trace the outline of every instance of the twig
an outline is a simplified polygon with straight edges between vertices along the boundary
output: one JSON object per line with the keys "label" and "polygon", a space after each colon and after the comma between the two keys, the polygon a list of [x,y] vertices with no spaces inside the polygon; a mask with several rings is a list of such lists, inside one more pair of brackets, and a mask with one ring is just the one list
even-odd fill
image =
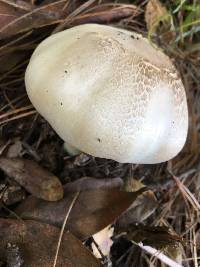
{"label": "twig", "polygon": [[64,21],[53,30],[52,34],[56,33],[62,30],[71,19],[75,16],[76,16],[95,2],[97,0],[90,0],[86,2],[79,7],[69,15],[67,17]]}
{"label": "twig", "polygon": [[73,207],[75,202],[77,199],[79,195],[80,191],[77,191],[75,195],[69,208],[65,217],[65,219],[62,226],[58,242],[56,250],[56,252],[54,260],[53,267],[56,267],[57,260],[60,247],[62,238],[66,224],[68,218],[71,211]]}
{"label": "twig", "polygon": [[11,111],[5,113],[1,115],[0,116],[0,120],[11,115],[14,115],[23,111],[29,110],[33,108],[33,106],[31,105],[29,105],[24,107],[16,109],[15,109]]}
{"label": "twig", "polygon": [[0,125],[4,125],[3,124],[17,119],[21,119],[21,118],[29,116],[38,113],[36,112],[38,111],[34,110],[32,111],[31,111],[23,113],[11,118],[3,120],[4,121],[0,121]]}
{"label": "twig", "polygon": [[175,181],[183,196],[185,196],[190,203],[196,211],[200,211],[200,205],[196,198],[195,197],[185,185],[180,181],[179,180],[174,174],[173,177],[173,178]]}
{"label": "twig", "polygon": [[0,0],[0,2],[5,3],[15,8],[21,9],[25,11],[31,11],[33,8],[33,6],[25,2],[21,1],[21,4],[18,4],[13,1],[7,0]]}
{"label": "twig", "polygon": [[200,266],[198,265],[197,254],[197,247],[196,236],[195,229],[193,226],[192,230],[193,240],[194,245],[193,246],[193,251],[194,263],[195,267],[196,267]]}

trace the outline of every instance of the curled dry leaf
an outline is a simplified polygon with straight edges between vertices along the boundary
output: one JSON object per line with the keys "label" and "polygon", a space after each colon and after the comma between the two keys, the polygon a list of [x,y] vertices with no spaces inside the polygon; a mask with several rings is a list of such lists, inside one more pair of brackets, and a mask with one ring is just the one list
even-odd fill
{"label": "curled dry leaf", "polygon": [[44,199],[48,201],[57,201],[63,197],[63,188],[58,178],[51,173],[46,170],[42,168],[36,163],[30,160],[15,158],[10,159],[4,157],[0,157],[0,169],[4,171],[8,176],[14,179],[29,192],[35,196]]}
{"label": "curled dry leaf", "polygon": [[152,29],[153,28],[157,26],[160,21],[166,22],[169,18],[169,14],[167,10],[163,4],[158,0],[149,0],[146,7],[145,15],[145,19],[147,26],[148,30],[151,31]]}
{"label": "curled dry leaf", "polygon": [[[83,240],[91,236],[101,230],[105,227],[110,224],[123,212],[129,207],[132,203],[145,189],[142,189],[136,192],[131,193],[127,192],[123,192],[115,189],[106,189],[108,190],[97,189],[99,190],[85,191],[80,192],[79,196],[70,214],[66,224],[66,229],[70,230],[74,235]],[[64,198],[64,199],[57,202],[49,202],[38,199],[32,196],[28,198],[17,208],[15,212],[23,218],[36,220],[48,223],[57,226],[61,227],[63,223],[65,215],[71,203],[75,193],[68,193]]]}
{"label": "curled dry leaf", "polygon": [[[7,255],[7,259],[3,260],[11,260],[16,262],[15,256],[20,255],[20,262],[25,263],[21,266],[34,267],[48,267],[53,266],[53,263],[59,236],[60,230],[56,227],[41,223],[33,221],[26,221],[7,219],[0,219],[0,255]],[[59,252],[56,266],[77,267],[86,267],[90,266],[97,267],[102,267],[101,263],[91,254],[89,250],[84,247],[82,243],[70,233],[68,232],[63,234],[63,236]],[[18,248],[16,254],[16,249],[11,250],[10,247],[14,248]]]}

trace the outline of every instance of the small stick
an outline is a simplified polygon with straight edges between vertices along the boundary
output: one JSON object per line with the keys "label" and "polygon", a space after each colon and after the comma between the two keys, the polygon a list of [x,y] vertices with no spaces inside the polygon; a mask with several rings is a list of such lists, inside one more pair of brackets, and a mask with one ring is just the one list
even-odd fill
{"label": "small stick", "polygon": [[56,267],[57,260],[60,247],[62,238],[64,231],[65,226],[70,213],[73,207],[75,202],[77,199],[79,195],[80,191],[78,191],[75,195],[69,208],[65,217],[65,219],[62,226],[58,242],[56,250],[56,252],[54,260],[53,267]]}

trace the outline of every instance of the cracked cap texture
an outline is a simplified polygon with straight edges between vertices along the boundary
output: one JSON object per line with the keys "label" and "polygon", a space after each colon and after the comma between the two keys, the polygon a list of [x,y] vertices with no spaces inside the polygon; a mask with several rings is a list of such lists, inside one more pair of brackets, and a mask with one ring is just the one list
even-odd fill
{"label": "cracked cap texture", "polygon": [[71,145],[86,153],[99,157],[111,159],[121,162],[153,164],[166,161],[176,156],[185,144],[188,128],[188,112],[185,91],[180,77],[170,59],[162,52],[150,44],[147,39],[136,33],[108,26],[93,24],[84,24],[53,35],[44,40],[36,49],[31,58],[25,74],[25,81],[27,92],[31,101],[40,114],[46,119],[62,139]]}

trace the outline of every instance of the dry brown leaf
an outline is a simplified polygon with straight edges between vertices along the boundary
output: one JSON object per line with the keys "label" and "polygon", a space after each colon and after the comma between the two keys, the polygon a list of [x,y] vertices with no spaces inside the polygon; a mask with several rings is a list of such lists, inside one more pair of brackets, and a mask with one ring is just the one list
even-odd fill
{"label": "dry brown leaf", "polygon": [[3,203],[8,206],[11,205],[15,204],[19,202],[20,202],[26,198],[26,193],[24,189],[23,189],[19,186],[13,185],[15,186],[9,186],[3,190],[2,195],[2,199]]}
{"label": "dry brown leaf", "polygon": [[123,236],[130,240],[133,240],[138,243],[142,242],[144,246],[151,246],[160,249],[166,248],[168,246],[176,246],[178,242],[179,243],[183,243],[184,242],[183,238],[174,232],[172,232],[169,228],[162,226],[152,226],[140,224],[129,224],[129,226],[128,227],[123,225],[117,228],[117,234],[123,233]]}
{"label": "dry brown leaf", "polygon": [[[110,189],[104,190],[98,189],[100,190],[84,191],[80,192],[79,196],[71,212],[67,221],[65,230],[70,230],[74,235],[83,240],[91,236],[104,228],[108,225],[112,223],[117,217],[129,207],[132,203],[145,189],[140,190],[132,193],[124,192],[114,189]],[[56,202],[49,202],[38,199],[32,196],[28,198],[16,209],[16,213],[21,217],[25,219],[31,219],[40,221],[48,223],[57,226],[61,227],[63,223],[65,215],[74,197],[74,193],[68,193],[63,200]]]}
{"label": "dry brown leaf", "polygon": [[[0,40],[10,37],[19,33],[25,32],[34,29],[49,25],[55,24],[61,21],[64,17],[64,12],[61,7],[63,7],[65,0],[60,0],[48,5],[34,8],[36,7],[30,5],[30,9],[26,10],[14,7],[12,4],[7,4],[0,2],[0,14],[1,12],[0,21]],[[58,7],[60,7],[58,13]]]}
{"label": "dry brown leaf", "polygon": [[[138,196],[138,197],[126,211],[119,217],[117,221],[117,225],[122,226],[128,225],[131,223],[140,223],[147,219],[155,211],[158,206],[158,203],[154,194],[153,191],[149,190]],[[125,182],[124,187],[126,191],[131,192],[135,192],[140,189],[145,187],[145,186],[142,182],[138,180],[133,177],[128,177]]]}
{"label": "dry brown leaf", "polygon": [[146,7],[145,15],[145,19],[147,26],[148,30],[150,30],[156,26],[158,22],[162,21],[168,16],[168,12],[165,6],[158,0],[149,0]]}
{"label": "dry brown leaf", "polygon": [[[17,261],[16,257],[20,257],[20,261],[23,265],[16,265],[14,266],[39,267],[48,267],[53,266],[53,262],[59,237],[60,229],[49,225],[33,221],[26,221],[7,219],[0,219],[0,255],[5,255],[4,261],[10,260]],[[63,234],[62,240],[59,252],[56,266],[61,267],[61,266],[70,267],[86,267],[90,266],[97,267],[101,267],[102,265],[90,252],[89,250],[84,247],[82,243],[71,234],[68,232]],[[16,255],[16,250],[10,250],[15,247],[18,248],[18,252]]]}
{"label": "dry brown leaf", "polygon": [[63,197],[63,188],[61,183],[58,178],[48,171],[39,166],[38,164],[33,161],[24,159],[16,158],[8,159],[10,158],[0,157],[0,169],[4,171],[8,176],[14,179],[29,192],[35,196],[44,199],[48,201],[57,201]]}
{"label": "dry brown leaf", "polygon": [[54,32],[57,32],[69,27],[69,26],[82,24],[89,23],[109,23],[119,21],[124,19],[131,18],[138,16],[142,11],[140,8],[134,5],[121,3],[121,4],[104,1],[98,3],[94,0],[90,0],[88,1],[80,1],[80,6],[75,10],[70,12],[68,17],[67,15],[66,19],[61,24],[57,26]]}
{"label": "dry brown leaf", "polygon": [[122,179],[118,177],[116,178],[112,178],[98,179],[90,177],[83,177],[73,182],[67,183],[64,187],[64,191],[67,195],[67,192],[83,191],[87,190],[100,189],[119,188],[121,188],[123,184],[123,183]]}
{"label": "dry brown leaf", "polygon": [[117,224],[121,226],[121,225],[125,226],[126,224],[128,228],[128,225],[131,223],[140,223],[142,222],[151,216],[157,208],[159,204],[156,199],[155,195],[154,194],[151,190],[149,190],[145,192],[138,197],[129,208],[128,210],[121,215],[117,221]]}
{"label": "dry brown leaf", "polygon": [[14,8],[7,4],[0,2],[0,29],[8,24],[19,16],[20,16],[20,14],[18,10],[17,12]]}
{"label": "dry brown leaf", "polygon": [[92,13],[82,14],[75,17],[70,20],[70,23],[73,25],[77,25],[87,23],[110,23],[116,21],[117,21],[128,18],[132,16],[136,16],[139,14],[139,10],[134,6],[129,6],[123,5],[125,6],[118,7],[114,7],[109,10],[103,11],[97,11]]}

